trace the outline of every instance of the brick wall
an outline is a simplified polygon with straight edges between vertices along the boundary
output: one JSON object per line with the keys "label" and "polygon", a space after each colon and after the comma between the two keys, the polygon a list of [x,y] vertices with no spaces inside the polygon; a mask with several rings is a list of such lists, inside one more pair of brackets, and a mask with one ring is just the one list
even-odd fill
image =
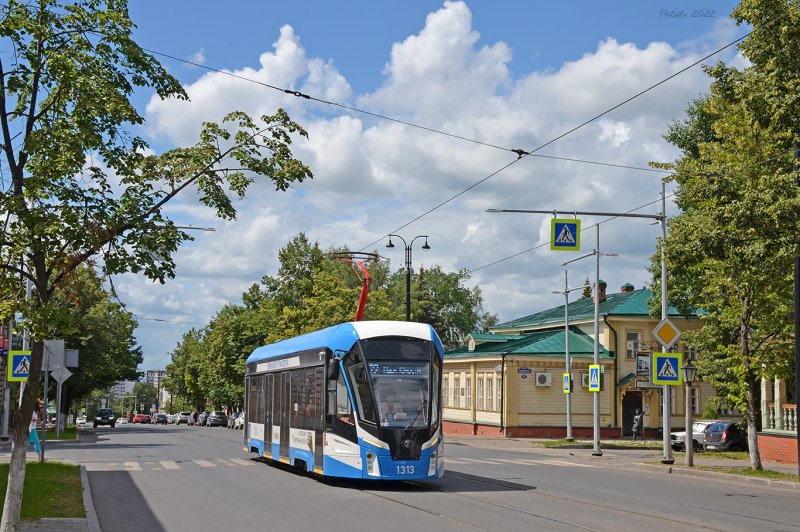
{"label": "brick wall", "polygon": [[758,433],[758,443],[760,455],[763,460],[776,461],[776,462],[797,464],[798,455],[797,454],[797,435],[791,435],[764,433]]}

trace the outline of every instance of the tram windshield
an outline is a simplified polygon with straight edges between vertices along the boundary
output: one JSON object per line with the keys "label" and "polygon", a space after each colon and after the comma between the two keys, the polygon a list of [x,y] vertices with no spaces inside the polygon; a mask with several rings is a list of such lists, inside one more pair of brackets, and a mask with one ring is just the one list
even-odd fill
{"label": "tram windshield", "polygon": [[[409,429],[428,427],[430,423],[431,401],[431,368],[432,357],[435,352],[430,342],[419,340],[371,339],[359,342],[368,370],[372,394],[368,401],[373,409],[372,415],[365,413],[365,419],[375,416],[382,427]],[[359,393],[360,399],[364,400],[363,394]]]}

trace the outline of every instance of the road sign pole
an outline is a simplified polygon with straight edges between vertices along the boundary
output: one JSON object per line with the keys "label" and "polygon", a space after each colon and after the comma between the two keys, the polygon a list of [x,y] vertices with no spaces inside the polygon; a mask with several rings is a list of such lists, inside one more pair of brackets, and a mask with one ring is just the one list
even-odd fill
{"label": "road sign pole", "polygon": [[[665,248],[667,235],[666,226],[666,220],[665,183],[662,179],[661,188],[661,220],[660,218],[662,232],[661,253],[661,291],[662,321],[667,319],[668,315],[667,284],[667,274]],[[662,430],[663,456],[661,460],[663,464],[674,464],[674,459],[671,453],[671,448],[670,435],[671,431],[670,424],[670,388],[667,384],[662,387],[662,415],[663,421]],[[664,353],[668,349],[661,339]]]}

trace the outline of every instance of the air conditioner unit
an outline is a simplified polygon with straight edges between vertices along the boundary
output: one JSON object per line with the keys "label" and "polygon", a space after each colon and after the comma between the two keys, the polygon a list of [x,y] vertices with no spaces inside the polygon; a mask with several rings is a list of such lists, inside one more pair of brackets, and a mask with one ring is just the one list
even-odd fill
{"label": "air conditioner unit", "polygon": [[588,388],[589,384],[589,374],[581,374],[581,387],[584,388]]}
{"label": "air conditioner unit", "polygon": [[535,382],[536,386],[552,386],[552,373],[535,373]]}

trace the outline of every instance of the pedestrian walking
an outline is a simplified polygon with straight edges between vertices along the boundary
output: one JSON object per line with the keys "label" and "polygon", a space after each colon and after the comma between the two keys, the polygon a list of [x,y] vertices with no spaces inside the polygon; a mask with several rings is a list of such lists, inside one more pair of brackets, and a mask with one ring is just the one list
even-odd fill
{"label": "pedestrian walking", "polygon": [[31,422],[29,428],[29,433],[28,437],[26,441],[26,450],[28,445],[32,443],[35,450],[37,454],[41,454],[40,442],[37,431],[38,425],[38,416],[37,411],[40,406],[39,402],[37,400],[37,404],[32,416]]}

